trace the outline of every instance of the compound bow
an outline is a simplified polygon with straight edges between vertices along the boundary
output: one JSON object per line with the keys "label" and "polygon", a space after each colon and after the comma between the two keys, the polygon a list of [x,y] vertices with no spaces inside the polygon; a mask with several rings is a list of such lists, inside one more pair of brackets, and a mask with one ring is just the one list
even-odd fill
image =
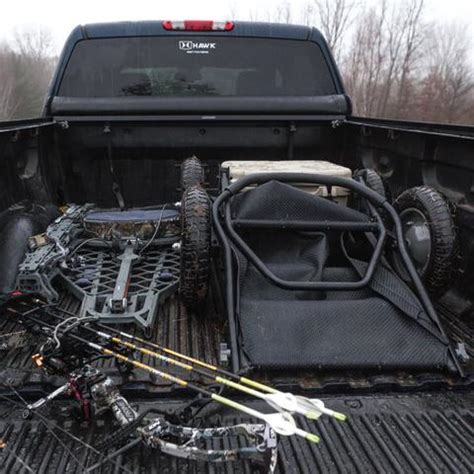
{"label": "compound bow", "polygon": [[[109,409],[122,427],[119,436],[111,437],[124,439],[134,435],[143,441],[147,446],[176,457],[214,463],[242,460],[246,459],[256,461],[271,472],[275,469],[277,456],[277,436],[298,436],[317,444],[320,439],[317,435],[304,430],[297,426],[293,414],[299,414],[316,421],[323,413],[343,422],[345,416],[326,407],[321,400],[308,398],[281,391],[255,381],[124,332],[100,324],[92,318],[81,318],[56,306],[20,296],[10,302],[6,310],[15,316],[29,333],[43,336],[46,340],[33,359],[36,365],[50,374],[67,376],[67,382],[45,397],[27,405],[23,416],[27,417],[59,396],[67,394],[75,398],[80,404],[84,419],[90,420],[93,412]],[[192,391],[220,404],[260,420],[262,423],[248,423],[212,428],[199,428],[174,424],[163,415],[151,418],[145,414],[139,414],[121,394],[112,379],[90,364],[99,357],[109,357],[115,360],[121,372],[141,369]],[[161,360],[169,368],[173,367],[197,374],[210,380],[223,387],[234,389],[262,400],[277,411],[267,414],[217,393],[209,388],[190,381],[162,369],[157,369],[133,357],[134,352]],[[247,441],[248,446],[231,449],[209,450],[202,446],[211,438],[221,438],[242,435]],[[12,342],[4,341],[5,347],[11,347]]]}

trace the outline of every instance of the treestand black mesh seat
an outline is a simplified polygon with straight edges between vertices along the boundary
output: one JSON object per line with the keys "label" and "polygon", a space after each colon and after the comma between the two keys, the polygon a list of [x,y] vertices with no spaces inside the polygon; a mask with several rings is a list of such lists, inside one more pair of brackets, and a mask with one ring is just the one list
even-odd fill
{"label": "treestand black mesh seat", "polygon": [[[290,290],[279,288],[262,275],[237,247],[233,246],[237,259],[235,303],[243,363],[253,367],[276,369],[280,368],[363,369],[442,369],[448,367],[448,347],[439,336],[438,330],[427,315],[418,299],[402,280],[380,262],[368,287],[341,291]],[[238,233],[255,253],[276,276],[291,281],[358,281],[365,271],[367,262],[352,257],[341,239],[341,231],[309,231],[243,228]],[[233,220],[260,220],[320,222],[324,221],[369,222],[367,215],[276,181],[272,181],[240,193],[231,200],[231,211]],[[347,234],[344,240],[351,240]]]}

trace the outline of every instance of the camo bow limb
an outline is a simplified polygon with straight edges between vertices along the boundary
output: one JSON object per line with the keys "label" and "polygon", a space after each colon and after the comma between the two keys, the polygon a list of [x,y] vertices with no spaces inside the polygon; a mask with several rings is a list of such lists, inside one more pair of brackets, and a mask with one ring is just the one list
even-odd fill
{"label": "camo bow limb", "polygon": [[[253,460],[265,467],[271,474],[275,470],[277,458],[277,435],[268,424],[241,424],[223,427],[205,428],[201,429],[171,424],[160,416],[146,426],[137,430],[147,445],[169,455],[185,459],[215,463],[243,460]],[[212,439],[229,437],[232,436],[244,436],[248,441],[250,446],[236,448],[216,450],[212,449],[206,449],[201,446]],[[170,442],[167,438],[176,438],[180,440],[181,444]]]}

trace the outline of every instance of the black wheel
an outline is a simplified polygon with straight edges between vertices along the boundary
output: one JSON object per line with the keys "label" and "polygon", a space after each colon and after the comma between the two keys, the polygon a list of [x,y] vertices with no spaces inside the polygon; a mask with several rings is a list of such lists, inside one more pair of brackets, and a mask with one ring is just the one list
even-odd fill
{"label": "black wheel", "polygon": [[359,178],[362,178],[366,185],[372,190],[378,193],[384,197],[387,197],[387,193],[386,188],[383,181],[381,177],[375,170],[365,168],[360,170],[354,171],[353,178],[359,181]]}
{"label": "black wheel", "polygon": [[[365,169],[356,170],[353,174],[353,179],[359,182],[363,181],[364,184],[370,189],[387,198],[387,189],[380,175],[375,170],[364,168]],[[367,202],[360,194],[352,193],[349,199],[349,206],[362,212],[370,215],[370,211]],[[382,218],[384,217],[382,212]]]}
{"label": "black wheel", "polygon": [[183,191],[195,185],[203,185],[205,176],[204,175],[204,170],[200,160],[196,156],[192,156],[183,161],[181,168],[181,187]]}
{"label": "black wheel", "polygon": [[[441,296],[442,292],[446,289],[449,283],[455,263],[457,255],[456,235],[453,217],[448,204],[442,195],[432,188],[425,186],[411,188],[405,191],[396,199],[394,206],[400,215],[407,249],[412,259],[416,269],[428,291],[432,294]],[[393,260],[394,266],[401,277],[408,281],[409,279],[400,256],[396,251]]]}
{"label": "black wheel", "polygon": [[211,239],[210,216],[210,200],[202,186],[196,185],[186,190],[183,195],[181,206],[181,220],[182,224],[180,294],[182,302],[189,308],[194,309],[205,300],[208,290],[210,267],[210,243]]}

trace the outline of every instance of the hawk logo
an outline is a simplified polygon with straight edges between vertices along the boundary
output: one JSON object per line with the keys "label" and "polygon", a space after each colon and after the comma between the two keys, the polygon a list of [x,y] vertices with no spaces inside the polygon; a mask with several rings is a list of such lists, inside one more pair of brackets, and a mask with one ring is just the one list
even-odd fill
{"label": "hawk logo", "polygon": [[196,42],[189,40],[183,40],[178,42],[179,49],[188,53],[208,54],[209,50],[216,49],[216,43]]}
{"label": "hawk logo", "polygon": [[179,49],[184,51],[188,51],[192,49],[193,47],[193,42],[191,41],[179,41]]}

